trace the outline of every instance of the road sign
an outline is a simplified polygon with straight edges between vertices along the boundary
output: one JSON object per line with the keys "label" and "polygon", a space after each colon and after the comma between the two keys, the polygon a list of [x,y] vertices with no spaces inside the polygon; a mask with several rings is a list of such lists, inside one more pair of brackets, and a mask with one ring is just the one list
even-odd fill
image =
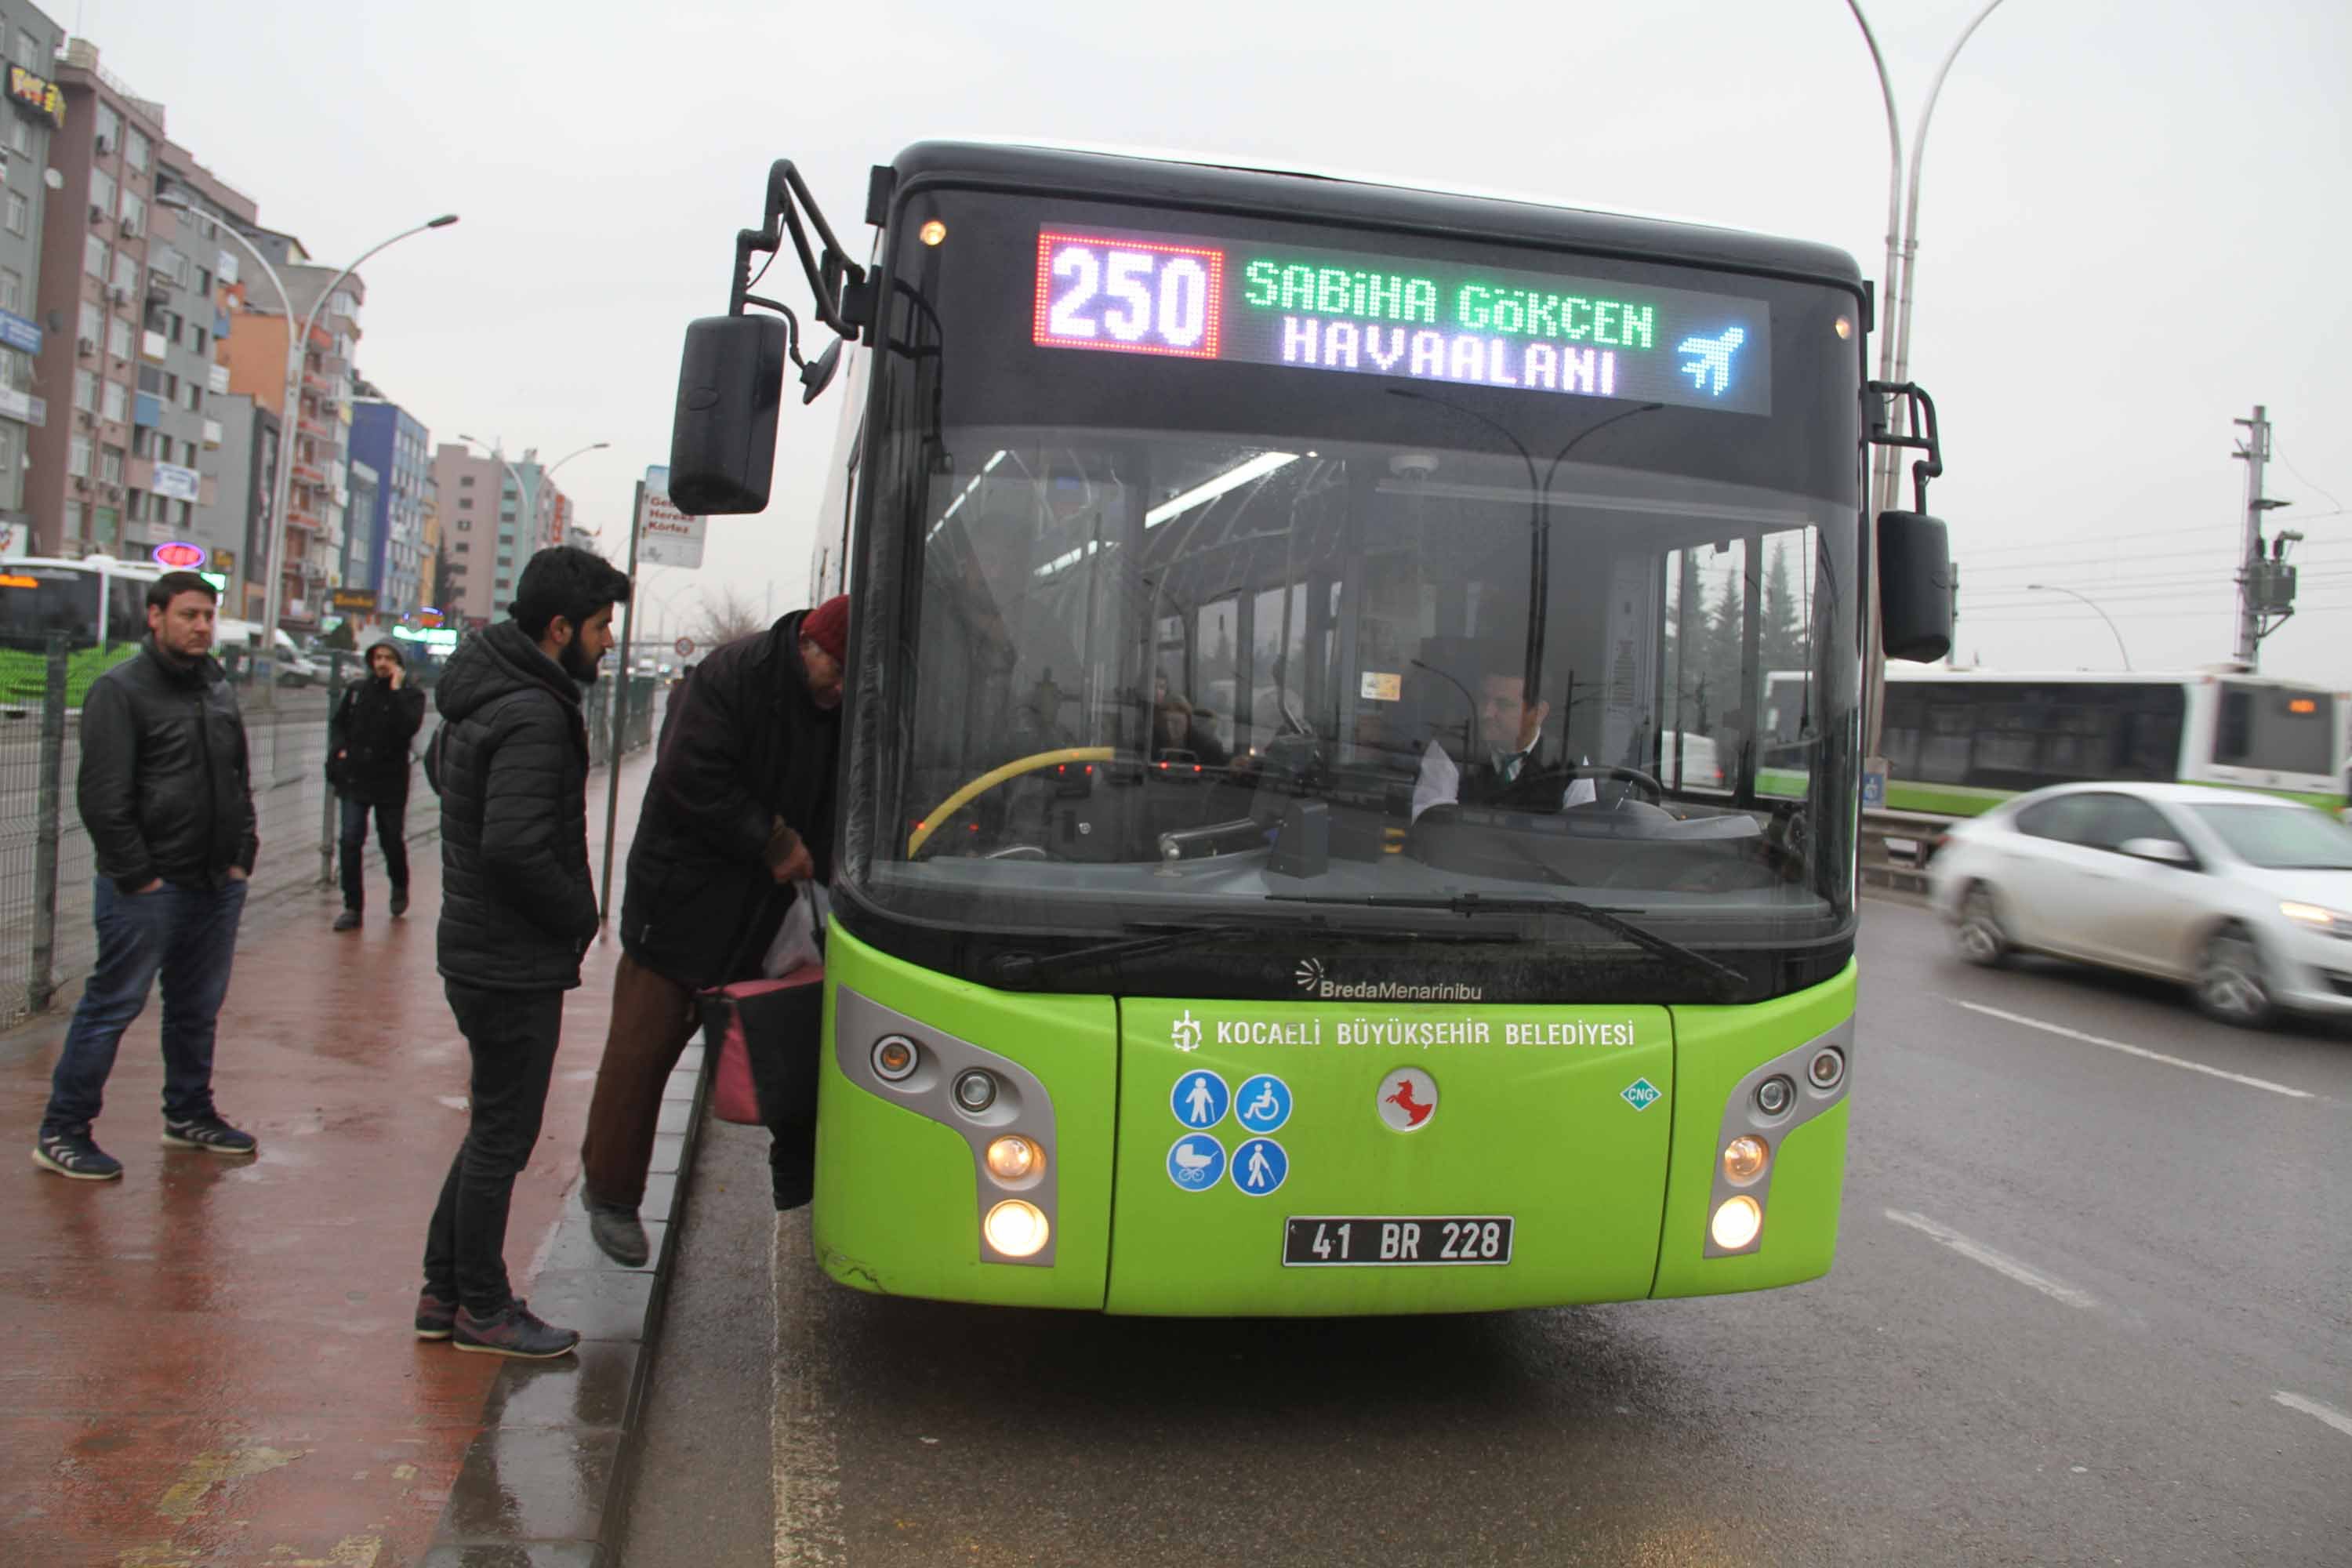
{"label": "road sign", "polygon": [[668,471],[666,467],[654,467],[646,471],[644,505],[638,520],[640,564],[697,569],[701,566],[706,519],[683,513],[671,502],[667,495]]}
{"label": "road sign", "polygon": [[679,658],[690,657],[695,649],[695,643],[689,637],[680,637],[674,642],[674,651]]}

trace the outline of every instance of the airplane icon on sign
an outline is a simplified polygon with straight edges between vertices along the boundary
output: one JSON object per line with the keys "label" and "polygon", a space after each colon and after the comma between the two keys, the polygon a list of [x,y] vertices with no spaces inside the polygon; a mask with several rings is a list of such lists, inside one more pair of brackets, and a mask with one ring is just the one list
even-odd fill
{"label": "airplane icon on sign", "polygon": [[1731,357],[1745,341],[1744,329],[1733,326],[1716,338],[1690,336],[1677,345],[1675,353],[1696,356],[1680,367],[1679,374],[1691,374],[1696,389],[1708,392],[1712,395],[1720,395],[1729,384]]}

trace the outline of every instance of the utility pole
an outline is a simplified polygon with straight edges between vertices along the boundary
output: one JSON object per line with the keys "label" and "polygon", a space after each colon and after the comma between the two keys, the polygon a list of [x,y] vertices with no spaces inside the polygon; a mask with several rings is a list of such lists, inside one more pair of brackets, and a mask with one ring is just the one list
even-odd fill
{"label": "utility pole", "polygon": [[2283,534],[2272,557],[2265,559],[2261,514],[2292,503],[2263,497],[2263,466],[2271,452],[2271,426],[2264,405],[2255,405],[2252,418],[2232,421],[2249,434],[2233,456],[2249,466],[2239,577],[2240,626],[2234,658],[2251,669],[2258,666],[2259,643],[2294,613],[2296,570],[2284,562],[2284,545],[2300,534]]}

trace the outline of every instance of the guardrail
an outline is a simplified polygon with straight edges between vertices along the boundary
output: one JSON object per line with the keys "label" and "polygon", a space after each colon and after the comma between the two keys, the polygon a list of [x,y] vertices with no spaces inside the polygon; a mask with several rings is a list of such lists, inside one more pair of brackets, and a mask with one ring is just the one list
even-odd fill
{"label": "guardrail", "polygon": [[1863,885],[1923,895],[1928,890],[1925,868],[1935,839],[1957,819],[1937,815],[1893,810],[1864,811],[1862,817],[1860,869]]}

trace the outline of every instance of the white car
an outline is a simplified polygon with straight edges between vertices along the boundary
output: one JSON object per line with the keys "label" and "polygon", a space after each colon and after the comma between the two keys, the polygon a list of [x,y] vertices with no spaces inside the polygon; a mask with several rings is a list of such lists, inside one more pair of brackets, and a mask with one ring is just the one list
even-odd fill
{"label": "white car", "polygon": [[2318,809],[2265,795],[2184,784],[2095,784],[2059,785],[2023,795],[1950,830],[1928,867],[1933,906],[1956,928],[1961,954],[1971,963],[1995,966],[2016,950],[2037,952],[2184,982],[2203,1011],[2227,1022],[2253,1027],[2283,1011],[2352,1016],[2352,829]]}

